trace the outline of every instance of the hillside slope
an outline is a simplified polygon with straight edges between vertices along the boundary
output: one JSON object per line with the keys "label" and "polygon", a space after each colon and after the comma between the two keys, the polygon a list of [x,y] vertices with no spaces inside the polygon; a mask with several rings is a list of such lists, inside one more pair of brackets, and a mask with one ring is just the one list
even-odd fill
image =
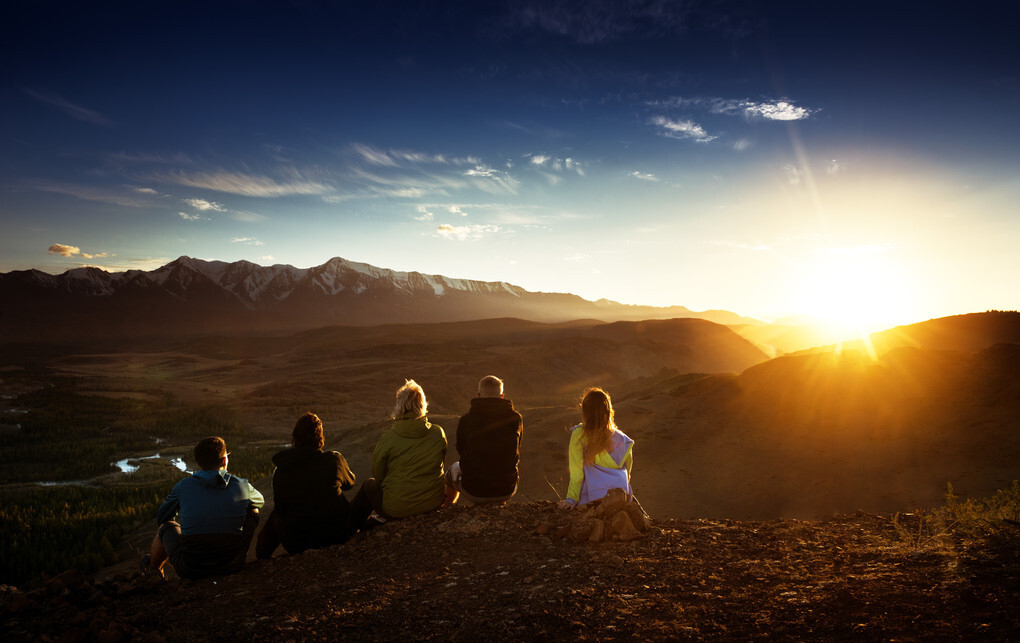
{"label": "hillside slope", "polygon": [[3,587],[0,603],[4,641],[336,641],[541,641],[564,640],[635,641],[868,641],[939,642],[1020,640],[1020,622],[1014,617],[1020,574],[1015,548],[1000,540],[949,542],[918,547],[903,543],[888,517],[862,514],[812,522],[790,521],[750,522],[654,520],[650,533],[631,542],[577,543],[555,534],[573,518],[548,502],[485,508],[454,507],[380,527],[341,546],[251,563],[236,576],[192,582],[129,575],[97,582],[70,572],[31,594]]}

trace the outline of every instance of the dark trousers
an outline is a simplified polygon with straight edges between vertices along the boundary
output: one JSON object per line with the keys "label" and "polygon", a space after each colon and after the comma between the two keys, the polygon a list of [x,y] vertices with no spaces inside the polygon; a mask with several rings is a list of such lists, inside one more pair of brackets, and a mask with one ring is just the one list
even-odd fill
{"label": "dark trousers", "polygon": [[347,500],[343,499],[339,506],[340,510],[328,515],[300,515],[282,514],[277,507],[271,513],[259,535],[256,545],[256,556],[261,559],[270,559],[278,546],[282,544],[285,550],[291,554],[297,554],[307,550],[345,543],[349,533],[349,513]]}
{"label": "dark trousers", "polygon": [[244,565],[249,547],[259,523],[259,512],[257,508],[249,506],[240,534],[213,534],[181,535],[179,524],[171,520],[162,524],[159,530],[159,536],[166,550],[170,563],[180,578],[195,579],[237,573]]}
{"label": "dark trousers", "polygon": [[382,510],[383,500],[383,491],[380,483],[374,478],[368,478],[363,482],[361,487],[350,504],[349,523],[349,531],[351,535],[370,526],[368,519],[373,511],[388,520],[394,520]]}

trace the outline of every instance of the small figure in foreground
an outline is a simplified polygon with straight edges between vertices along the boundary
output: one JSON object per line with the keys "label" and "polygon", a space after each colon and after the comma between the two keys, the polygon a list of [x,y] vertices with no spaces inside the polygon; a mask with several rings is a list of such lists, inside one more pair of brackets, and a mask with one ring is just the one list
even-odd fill
{"label": "small figure in foreground", "polygon": [[503,398],[503,382],[497,377],[490,375],[480,379],[477,396],[471,400],[470,411],[459,419],[456,437],[456,446],[461,460],[452,464],[446,474],[447,498],[455,503],[459,495],[475,504],[507,502],[516,492],[519,479],[519,452],[523,429],[522,416],[514,409],[512,401]]}
{"label": "small figure in foreground", "polygon": [[[424,513],[439,508],[445,501],[444,465],[448,444],[443,428],[427,421],[427,403],[423,389],[414,380],[408,380],[396,392],[392,426],[379,438],[373,453],[373,477],[365,480],[350,505],[350,530],[351,534],[380,522]],[[382,520],[369,519],[373,512]]]}
{"label": "small figure in foreground", "polygon": [[633,463],[633,440],[615,426],[613,409],[610,397],[602,388],[590,388],[585,390],[581,403],[582,423],[572,428],[569,446],[569,482],[566,498],[559,503],[559,508],[570,508],[602,499],[610,489],[619,488],[625,490],[628,500],[634,498],[630,482]]}
{"label": "small figure in foreground", "polygon": [[[175,485],[157,512],[158,531],[152,543],[150,553],[142,559],[143,570],[162,574],[162,566],[168,559],[180,578],[195,579],[235,573],[242,568],[259,520],[259,509],[264,505],[264,497],[246,480],[227,473],[228,456],[225,443],[220,437],[210,437],[200,441],[193,451],[200,470]],[[172,520],[179,511],[180,523]]]}
{"label": "small figure in foreground", "polygon": [[274,507],[259,535],[256,545],[256,556],[261,559],[270,558],[281,543],[289,554],[296,554],[307,550],[346,542],[348,535],[349,503],[342,493],[354,485],[355,477],[343,456],[337,451],[323,451],[324,439],[322,423],[315,414],[309,412],[298,418],[292,432],[292,447],[279,452],[272,459],[276,467],[273,476]]}

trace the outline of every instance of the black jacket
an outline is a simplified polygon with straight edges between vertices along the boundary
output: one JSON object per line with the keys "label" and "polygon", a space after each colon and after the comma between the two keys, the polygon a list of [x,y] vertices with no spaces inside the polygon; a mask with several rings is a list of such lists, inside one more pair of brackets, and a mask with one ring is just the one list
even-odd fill
{"label": "black jacket", "polygon": [[281,542],[292,553],[310,548],[346,541],[346,524],[349,506],[342,492],[354,486],[355,477],[343,456],[338,452],[306,447],[291,447],[275,454],[272,460],[277,467],[273,476],[274,512],[282,522]]}
{"label": "black jacket", "polygon": [[471,410],[460,418],[457,430],[456,441],[462,475],[461,484],[466,492],[480,498],[501,497],[515,493],[518,482],[519,447],[523,431],[522,416],[515,410],[510,400],[492,397],[478,397],[471,400]]}

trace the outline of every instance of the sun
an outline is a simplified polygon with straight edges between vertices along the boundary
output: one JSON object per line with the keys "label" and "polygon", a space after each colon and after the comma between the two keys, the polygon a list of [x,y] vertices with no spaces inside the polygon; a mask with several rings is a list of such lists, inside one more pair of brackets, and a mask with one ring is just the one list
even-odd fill
{"label": "sun", "polygon": [[850,249],[829,250],[817,253],[812,264],[803,267],[804,273],[799,278],[801,285],[800,299],[804,311],[821,322],[832,335],[848,339],[862,337],[870,333],[893,326],[908,318],[912,300],[912,293],[904,270],[883,253],[881,248],[865,247]]}

